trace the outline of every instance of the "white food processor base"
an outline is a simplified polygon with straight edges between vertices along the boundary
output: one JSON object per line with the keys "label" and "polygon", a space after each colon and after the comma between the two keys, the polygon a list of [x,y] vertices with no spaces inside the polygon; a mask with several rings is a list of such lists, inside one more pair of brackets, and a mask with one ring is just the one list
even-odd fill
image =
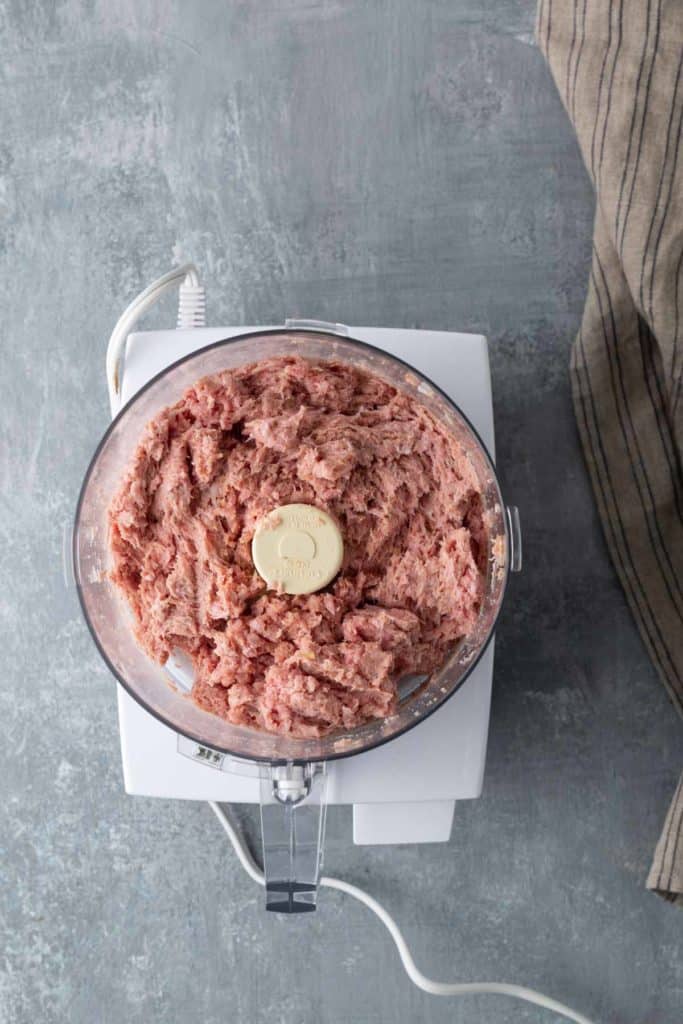
{"label": "white food processor base", "polygon": [[[327,803],[353,805],[353,836],[355,844],[391,844],[447,841],[450,835],[456,800],[479,797],[482,787],[488,730],[494,652],[493,640],[466,682],[440,709],[407,733],[376,749],[328,764]],[[259,803],[260,779],[225,756],[180,736],[145,711],[119,685],[118,702],[125,789],[129,794],[230,803]],[[445,390],[471,421],[493,457],[494,453],[494,430],[487,342],[483,336],[459,333],[385,328],[347,327],[348,336],[373,344],[407,361]],[[125,348],[121,386],[121,404],[125,404],[152,377],[190,352],[230,336],[268,329],[264,327],[219,327],[141,332],[129,335]],[[304,327],[304,322],[288,323],[288,327]]]}

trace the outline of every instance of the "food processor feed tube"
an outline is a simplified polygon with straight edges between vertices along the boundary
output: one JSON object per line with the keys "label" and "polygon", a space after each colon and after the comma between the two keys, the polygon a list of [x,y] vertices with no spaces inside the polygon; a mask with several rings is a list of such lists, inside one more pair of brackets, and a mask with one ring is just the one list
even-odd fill
{"label": "food processor feed tube", "polygon": [[[324,832],[326,762],[364,752],[396,738],[434,712],[460,687],[480,658],[493,632],[511,570],[519,557],[517,517],[507,515],[492,461],[470,422],[439,388],[404,362],[368,344],[324,331],[282,329],[257,332],[212,344],[173,364],[143,387],[116,417],[100,444],[88,470],[79,499],[73,541],[74,569],[81,606],[98,648],[121,685],[146,710],[173,731],[223,755],[234,771],[260,776],[265,876],[268,909],[290,912],[314,910]],[[345,363],[380,378],[421,405],[465,453],[481,498],[481,514],[486,525],[480,555],[484,578],[474,623],[421,684],[397,700],[391,713],[319,735],[291,736],[235,724],[201,706],[173,679],[169,666],[156,662],[138,645],[128,604],[110,578],[111,556],[108,507],[133,459],[146,425],[204,377],[273,357],[284,356]],[[282,544],[285,555],[303,561],[312,556],[310,540],[287,537]],[[319,566],[321,587],[334,562]],[[308,526],[300,515],[297,526]]]}
{"label": "food processor feed tube", "polygon": [[264,868],[267,910],[288,913],[314,911],[316,906],[317,889],[322,861],[326,808],[326,772],[323,762],[314,764],[273,766],[261,776],[261,816]]}

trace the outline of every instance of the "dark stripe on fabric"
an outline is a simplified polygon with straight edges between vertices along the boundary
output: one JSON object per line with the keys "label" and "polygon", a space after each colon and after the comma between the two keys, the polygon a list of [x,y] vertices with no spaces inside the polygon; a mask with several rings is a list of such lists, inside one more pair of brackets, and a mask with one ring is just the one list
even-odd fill
{"label": "dark stripe on fabric", "polygon": [[576,41],[577,25],[577,5],[576,3],[573,4],[572,35],[567,63],[565,90],[565,101],[568,111],[570,108],[570,76]]}
{"label": "dark stripe on fabric", "polygon": [[645,40],[643,46],[636,82],[635,93],[633,98],[631,118],[626,156],[624,162],[617,205],[615,228],[615,241],[618,237],[622,208],[623,195],[631,154],[641,81],[645,62],[645,58],[649,41],[650,27],[651,0],[647,1],[647,7]]}
{"label": "dark stripe on fabric", "polygon": [[[670,406],[667,400],[667,387],[659,348],[657,341],[646,320],[639,316],[639,322],[649,343],[650,361],[653,371],[653,377],[656,383],[658,395],[660,399],[660,407],[666,428],[664,434],[668,442],[672,457],[672,461],[677,471],[674,477],[677,487],[681,494],[681,518],[683,522],[683,453],[679,450],[676,440],[676,433],[670,413]],[[658,362],[656,355],[660,357]]]}
{"label": "dark stripe on fabric", "polygon": [[[666,406],[658,371],[654,358],[653,347],[654,339],[642,317],[637,315],[638,333],[644,377],[654,411],[658,430],[667,462],[673,494],[679,518],[683,521],[683,496],[681,492],[683,477],[677,450],[672,441],[671,429],[666,412]],[[657,394],[653,393],[653,381]]]}
{"label": "dark stripe on fabric", "polygon": [[[683,124],[683,104],[678,119],[678,127],[673,160],[667,196],[661,215],[659,229],[653,252],[649,282],[649,311],[650,319],[654,329],[653,314],[653,302],[654,280],[656,266],[663,230],[666,223],[676,175],[681,138],[681,128]],[[678,66],[670,117],[667,129],[667,138],[664,161],[658,189],[655,211],[650,226],[654,224],[660,196],[660,190],[666,165],[671,135],[671,130],[681,77],[681,70],[683,66],[683,52]],[[643,302],[643,287],[645,260],[644,252],[641,270],[641,282],[640,286],[641,302]]]}
{"label": "dark stripe on fabric", "polygon": [[622,41],[623,19],[623,0],[619,0],[618,25],[617,43],[612,65],[608,88],[606,112],[604,118],[599,160],[598,173],[601,172],[604,156],[604,152],[607,129],[611,108],[614,77]]}
{"label": "dark stripe on fabric", "polygon": [[619,253],[623,257],[624,242],[633,199],[640,161],[647,117],[652,76],[659,43],[661,20],[661,0],[657,2],[655,34],[652,54],[646,84],[642,118],[640,128],[638,145],[627,205],[623,221]]}
{"label": "dark stripe on fabric", "polygon": [[607,46],[604,53],[600,73],[597,100],[596,109],[591,144],[591,151],[590,166],[593,179],[597,184],[595,160],[595,146],[602,102],[602,97],[604,82],[605,70],[609,56],[612,43],[612,16],[613,4],[610,0],[608,8],[608,35]]}
{"label": "dark stripe on fabric", "polygon": [[677,265],[675,276],[674,301],[674,332],[671,369],[672,373],[673,400],[672,407],[672,420],[675,415],[678,398],[680,394],[681,384],[683,377],[683,366],[679,369],[677,365],[678,344],[679,332],[679,314],[680,310],[679,301],[681,274],[683,267],[683,241],[681,247],[681,251]]}
{"label": "dark stripe on fabric", "polygon": [[[617,523],[625,557],[623,557],[616,542],[614,547],[621,572],[622,584],[626,591],[631,593],[635,613],[651,648],[651,656],[663,677],[669,680],[669,674],[659,653],[665,657],[676,678],[676,668],[649,602],[648,597],[633,559],[630,546],[620,513],[615,490],[599,427],[594,395],[589,372],[582,332],[579,332],[579,341],[583,358],[583,366],[593,418],[595,423],[595,438],[604,468],[601,474],[596,457],[590,429],[587,433],[596,468],[596,474],[602,495],[605,508],[605,516],[602,521],[609,524],[613,537],[617,536],[615,527]],[[614,513],[612,517],[603,486],[603,475],[610,492]],[[647,611],[652,629],[648,624],[643,613],[643,608]],[[636,596],[636,589],[631,583],[631,577],[637,586],[640,602]],[[660,643],[655,644],[655,635]]]}
{"label": "dark stripe on fabric", "polygon": [[[661,530],[656,510],[657,506],[632,418],[624,381],[611,296],[604,271],[598,253],[594,250],[595,259],[601,275],[610,317],[613,345],[610,341],[606,318],[596,278],[593,273],[594,285],[600,311],[604,338],[618,418],[632,476],[639,497],[644,519],[660,573],[672,605],[683,626],[683,613],[679,602],[683,603],[683,592]],[[650,512],[636,468],[637,462],[651,502]],[[673,591],[660,556],[660,550],[673,577]],[[624,413],[630,427],[631,443],[624,417]],[[674,591],[679,595],[677,600]]]}
{"label": "dark stripe on fabric", "polygon": [[587,0],[584,0],[583,5],[581,31],[581,39],[575,64],[572,87],[571,110],[572,120],[575,120],[576,108],[576,94],[578,74],[583,52],[585,41],[585,26],[586,20]]}
{"label": "dark stripe on fabric", "polygon": [[546,53],[550,52],[549,51],[549,45],[551,33],[552,5],[552,0],[547,0],[548,5],[547,8],[547,15],[546,38]]}

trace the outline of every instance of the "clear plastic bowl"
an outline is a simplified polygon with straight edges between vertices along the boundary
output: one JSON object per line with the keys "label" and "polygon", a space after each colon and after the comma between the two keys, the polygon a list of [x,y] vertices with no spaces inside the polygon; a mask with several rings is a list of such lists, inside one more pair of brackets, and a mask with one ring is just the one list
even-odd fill
{"label": "clear plastic bowl", "polygon": [[[74,573],[82,609],[97,646],[115,676],[136,701],[174,731],[217,750],[251,761],[300,764],[333,760],[368,750],[399,736],[439,708],[458,689],[479,660],[493,632],[507,584],[511,558],[511,542],[509,526],[494,466],[481,440],[467,418],[438,387],[406,363],[366,343],[318,331],[280,329],[242,335],[210,345],[176,362],[150,381],[116,417],[100,443],[88,469],[78,503],[73,540]],[[174,684],[167,670],[150,659],[135,643],[127,603],[109,579],[108,506],[133,455],[146,424],[201,377],[272,356],[293,354],[314,359],[343,360],[381,377],[423,404],[459,441],[475,468],[488,524],[489,547],[486,591],[476,628],[453,651],[441,667],[401,701],[394,716],[318,739],[295,739],[235,726],[199,708]]]}

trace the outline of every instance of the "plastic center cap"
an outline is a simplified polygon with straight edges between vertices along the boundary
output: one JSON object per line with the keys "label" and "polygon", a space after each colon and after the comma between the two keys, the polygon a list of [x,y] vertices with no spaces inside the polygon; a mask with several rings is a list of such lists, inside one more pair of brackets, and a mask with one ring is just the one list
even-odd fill
{"label": "plastic center cap", "polygon": [[326,586],[339,571],[343,558],[343,543],[338,526],[326,512],[308,504],[291,504],[275,508],[259,521],[252,542],[252,557],[258,573],[271,586],[291,595],[312,593]]}
{"label": "plastic center cap", "polygon": [[279,542],[278,549],[280,558],[298,559],[306,561],[311,561],[314,557],[316,553],[316,547],[315,542],[309,534],[302,531],[292,530],[283,534]]}

